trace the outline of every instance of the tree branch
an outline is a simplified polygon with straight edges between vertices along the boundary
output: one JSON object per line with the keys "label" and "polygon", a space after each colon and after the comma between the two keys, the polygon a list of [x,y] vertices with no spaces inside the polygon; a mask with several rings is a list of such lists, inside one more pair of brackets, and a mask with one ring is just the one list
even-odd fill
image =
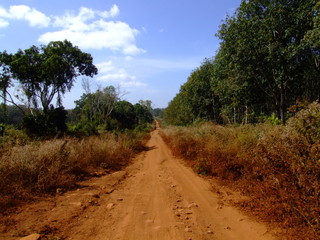
{"label": "tree branch", "polygon": [[6,90],[5,93],[6,91],[6,96],[9,96],[9,98],[4,97],[2,94],[0,96],[3,100],[14,105],[15,106],[24,114],[22,115],[26,115],[25,110],[17,104],[14,102],[13,98],[10,93]]}

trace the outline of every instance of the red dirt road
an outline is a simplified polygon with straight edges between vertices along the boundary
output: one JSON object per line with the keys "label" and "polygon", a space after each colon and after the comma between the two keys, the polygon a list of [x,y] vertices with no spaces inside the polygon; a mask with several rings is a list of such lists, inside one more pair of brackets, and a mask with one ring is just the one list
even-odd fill
{"label": "red dirt road", "polygon": [[[220,194],[214,193],[212,185],[204,179],[196,175],[193,171],[171,155],[170,151],[163,141],[159,134],[159,129],[151,132],[151,138],[147,145],[149,150],[139,155],[131,166],[124,171],[92,179],[83,183],[83,188],[66,193],[60,196],[30,205],[0,222],[0,239],[14,240],[33,233],[38,233],[46,237],[42,239],[111,240],[121,239],[144,240],[154,239],[163,240],[216,240],[270,240],[275,239],[268,231],[265,226],[252,220],[224,202]],[[216,192],[224,192],[219,187],[215,186]]]}

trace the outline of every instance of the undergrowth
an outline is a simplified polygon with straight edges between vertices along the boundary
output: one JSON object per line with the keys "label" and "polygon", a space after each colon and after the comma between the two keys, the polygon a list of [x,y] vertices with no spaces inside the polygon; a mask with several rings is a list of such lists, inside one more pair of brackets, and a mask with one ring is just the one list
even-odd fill
{"label": "undergrowth", "polygon": [[320,104],[314,103],[306,109],[299,112],[289,120],[286,126],[273,126],[269,124],[251,125],[245,125],[236,127],[228,126],[221,126],[207,123],[191,127],[168,127],[162,130],[162,135],[175,156],[183,158],[190,162],[198,173],[217,177],[222,183],[241,191],[245,195],[250,196],[249,200],[242,201],[239,206],[260,217],[264,220],[282,227],[287,230],[286,239],[319,239],[320,233]]}
{"label": "undergrowth", "polygon": [[[143,132],[128,132],[126,133],[104,133],[99,136],[94,136],[82,138],[75,138],[67,137],[63,138],[43,141],[26,141],[18,140],[14,141],[15,138],[11,137],[13,142],[5,144],[2,148],[0,159],[0,212],[18,204],[35,196],[45,193],[54,193],[58,190],[66,190],[75,186],[77,181],[81,180],[98,170],[118,170],[127,165],[134,154],[142,150],[142,146],[150,134]],[[5,138],[10,138],[6,135]]]}

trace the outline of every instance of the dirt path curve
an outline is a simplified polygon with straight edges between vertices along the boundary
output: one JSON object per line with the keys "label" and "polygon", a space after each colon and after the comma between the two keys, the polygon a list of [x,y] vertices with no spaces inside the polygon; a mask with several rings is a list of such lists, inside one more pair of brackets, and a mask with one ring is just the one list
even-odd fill
{"label": "dirt path curve", "polygon": [[[29,215],[37,209],[37,214],[32,216],[40,219],[36,222],[28,221],[28,234],[34,233],[51,234],[59,239],[94,240],[114,240],[118,239],[129,240],[145,240],[150,239],[167,240],[203,240],[207,239],[216,240],[269,240],[274,239],[268,232],[266,227],[249,219],[234,208],[222,204],[217,194],[212,192],[212,187],[207,181],[197,175],[189,168],[185,166],[178,160],[173,158],[168,148],[163,141],[157,129],[151,133],[151,138],[147,145],[149,150],[140,155],[134,163],[124,172],[117,173],[113,178],[114,182],[110,184],[110,176],[106,176],[89,181],[84,188],[77,191],[71,192],[43,204],[42,211],[35,205],[24,212]],[[27,226],[20,222],[28,217],[22,214],[14,219],[18,226]],[[11,230],[5,234],[0,234],[0,238],[7,236],[3,239],[21,239],[12,237]]]}

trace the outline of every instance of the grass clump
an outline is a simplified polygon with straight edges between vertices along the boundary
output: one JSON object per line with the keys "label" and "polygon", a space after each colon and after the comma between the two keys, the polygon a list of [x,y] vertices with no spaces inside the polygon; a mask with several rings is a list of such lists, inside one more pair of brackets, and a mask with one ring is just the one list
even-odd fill
{"label": "grass clump", "polygon": [[168,127],[162,131],[162,136],[171,148],[174,155],[186,159],[195,169],[199,173],[216,176],[222,183],[241,190],[243,194],[250,196],[250,200],[245,200],[238,205],[269,222],[278,224],[288,230],[287,239],[317,239],[320,234],[320,146],[320,105],[314,102],[306,109],[302,110],[289,120],[286,126],[265,124],[255,125],[246,125],[234,127],[230,126],[220,126],[209,123],[186,128],[182,127]]}

